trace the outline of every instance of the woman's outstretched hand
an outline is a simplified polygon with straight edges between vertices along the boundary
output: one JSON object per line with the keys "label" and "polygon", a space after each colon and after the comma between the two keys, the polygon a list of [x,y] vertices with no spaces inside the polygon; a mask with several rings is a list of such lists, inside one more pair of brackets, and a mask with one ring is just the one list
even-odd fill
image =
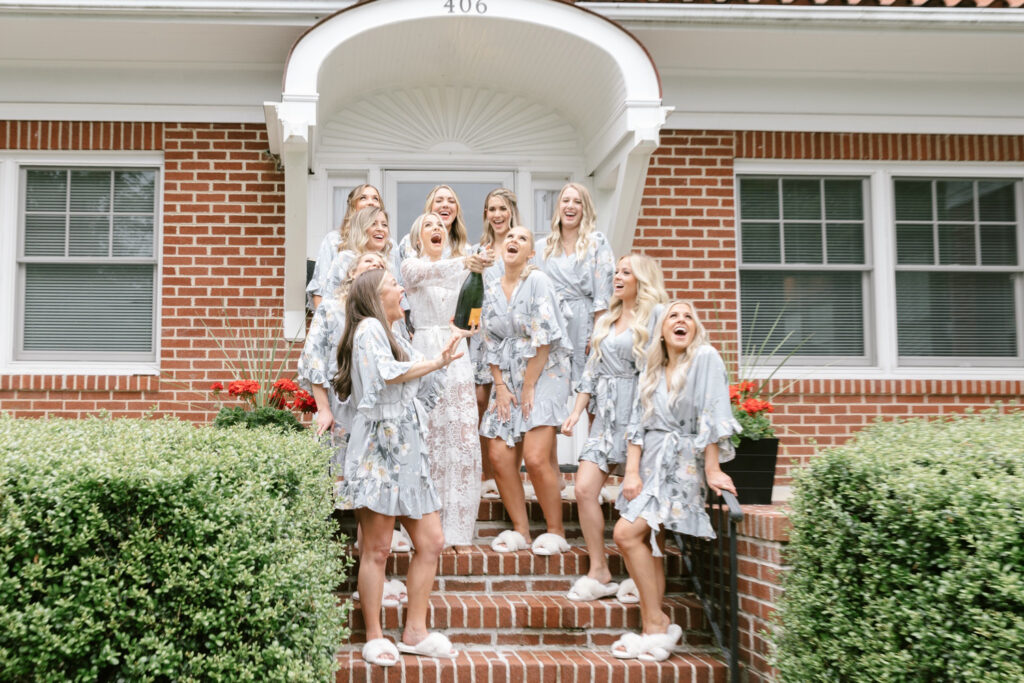
{"label": "woman's outstretched hand", "polygon": [[443,368],[455,360],[462,357],[463,353],[457,350],[459,345],[463,338],[462,336],[453,334],[436,359],[439,363],[439,368]]}

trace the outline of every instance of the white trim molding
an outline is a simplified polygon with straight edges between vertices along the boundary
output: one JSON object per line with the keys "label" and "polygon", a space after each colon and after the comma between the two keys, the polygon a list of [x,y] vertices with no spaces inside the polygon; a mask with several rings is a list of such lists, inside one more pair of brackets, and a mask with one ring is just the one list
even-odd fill
{"label": "white trim molding", "polygon": [[[377,0],[345,9],[312,26],[293,46],[285,67],[281,100],[264,104],[272,150],[283,158],[286,174],[286,253],[308,253],[301,237],[311,231],[291,221],[307,220],[307,213],[288,203],[308,200],[299,164],[316,172],[328,157],[339,167],[368,162],[382,168],[411,164],[423,168],[512,168],[521,173],[560,160],[562,169],[581,168],[592,180],[601,228],[619,252],[628,247],[633,236],[649,161],[670,110],[662,105],[661,77],[643,44],[613,21],[569,3],[546,0],[456,0],[448,4],[434,0]],[[285,310],[299,304],[303,270],[299,259],[286,259]],[[410,134],[425,137],[420,146],[403,143]],[[368,139],[359,143],[357,126],[365,124]],[[458,99],[457,105],[444,100],[446,93]],[[302,192],[291,190],[292,182],[303,185]],[[494,50],[495,43],[515,48]],[[497,122],[505,116],[521,120]]]}

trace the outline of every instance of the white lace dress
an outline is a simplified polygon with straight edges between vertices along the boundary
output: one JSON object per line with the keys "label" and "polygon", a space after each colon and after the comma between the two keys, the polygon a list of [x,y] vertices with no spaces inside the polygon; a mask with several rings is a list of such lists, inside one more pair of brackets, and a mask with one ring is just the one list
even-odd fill
{"label": "white lace dress", "polygon": [[[446,381],[436,405],[428,414],[429,432],[427,438],[431,475],[441,502],[441,518],[446,545],[467,545],[472,544],[479,505],[481,478],[481,456],[477,427],[478,418],[473,368],[464,340],[460,346],[464,355],[448,366]],[[401,264],[414,330],[412,345],[427,358],[435,358],[451,336],[449,322],[453,317],[460,287],[468,273],[461,259],[447,259],[434,262],[419,258],[408,258]]]}

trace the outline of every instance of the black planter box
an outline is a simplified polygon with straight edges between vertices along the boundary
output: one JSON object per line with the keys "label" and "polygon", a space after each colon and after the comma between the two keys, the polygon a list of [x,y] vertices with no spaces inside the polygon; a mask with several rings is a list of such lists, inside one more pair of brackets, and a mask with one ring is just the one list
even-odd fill
{"label": "black planter box", "polygon": [[773,484],[778,450],[778,439],[773,438],[755,440],[742,439],[736,450],[736,456],[734,460],[721,465],[723,471],[731,477],[737,488],[739,503],[744,504],[771,504]]}

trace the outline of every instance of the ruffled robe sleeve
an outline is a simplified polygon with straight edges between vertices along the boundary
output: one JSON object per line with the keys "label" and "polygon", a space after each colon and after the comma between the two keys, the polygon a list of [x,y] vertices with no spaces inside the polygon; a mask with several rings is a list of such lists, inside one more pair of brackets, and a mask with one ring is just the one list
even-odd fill
{"label": "ruffled robe sleeve", "polygon": [[353,361],[353,372],[358,373],[362,389],[362,396],[356,409],[369,414],[382,400],[388,381],[405,374],[413,365],[413,361],[398,361],[393,354],[383,326],[378,320],[370,318],[361,322],[354,338]]}
{"label": "ruffled robe sleeve", "polygon": [[712,346],[704,346],[694,359],[688,372],[687,383],[691,383],[697,411],[696,436],[693,444],[699,453],[712,443],[717,443],[719,450],[719,463],[727,462],[735,458],[735,450],[730,437],[734,434],[738,434],[743,430],[733,415],[728,389],[728,374],[719,353]]}

